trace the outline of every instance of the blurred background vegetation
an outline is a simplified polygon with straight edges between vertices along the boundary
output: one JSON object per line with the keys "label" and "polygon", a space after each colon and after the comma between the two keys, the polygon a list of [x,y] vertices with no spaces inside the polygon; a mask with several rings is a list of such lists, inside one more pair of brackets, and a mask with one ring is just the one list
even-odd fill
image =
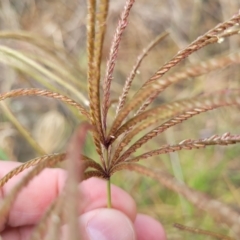
{"label": "blurred background vegetation", "polygon": [[[152,0],[137,0],[133,8],[127,29],[122,40],[112,90],[113,99],[118,99],[124,82],[137,57],[145,46],[159,34],[165,31],[169,32],[169,36],[162,41],[148,56],[142,65],[132,87],[132,93],[162,65],[180,50],[196,38],[219,23],[231,17],[240,8],[240,2],[236,0],[214,0],[210,1],[200,0],[164,0],[160,1]],[[56,54],[61,55],[61,61],[78,81],[74,84],[65,78],[63,72],[60,77],[86,96],[86,16],[86,0],[0,0],[0,26],[1,32],[20,31],[26,31],[38,39],[45,39],[51,43]],[[16,128],[11,117],[16,118],[31,134],[46,153],[63,152],[71,134],[80,122],[69,108],[57,101],[38,97],[24,97],[7,100],[3,102],[0,117],[0,158],[4,160],[26,161],[38,155]],[[215,146],[205,149],[179,152],[147,160],[144,164],[155,168],[166,169],[177,178],[193,188],[204,192],[233,206],[236,210],[240,212],[240,163],[239,159],[240,151],[239,145],[225,147]],[[154,216],[162,222],[168,234],[168,239],[209,239],[204,236],[195,236],[172,228],[175,222],[190,226],[211,230],[219,233],[228,234],[228,228],[220,223],[214,222],[208,214],[200,211],[193,207],[181,197],[151,180],[131,172],[119,172],[113,178],[113,182],[127,191],[133,196],[137,203],[139,211]],[[168,130],[144,147],[152,149],[167,143],[172,144],[188,138],[199,138],[229,132],[238,134],[240,130],[239,108],[235,107],[228,107],[201,114],[179,125]],[[238,65],[233,65],[210,73],[195,79],[188,79],[171,87],[161,94],[156,103],[160,103],[197,95],[227,88],[239,88],[239,77],[240,71]],[[50,76],[44,76],[45,86],[40,80],[43,74],[5,56],[0,50],[0,89],[1,93],[18,88],[33,87],[46,88],[46,83],[71,96],[71,92],[62,85],[54,82]],[[182,66],[203,61],[228,52],[233,53],[238,51],[240,40],[239,36],[233,36],[219,44],[211,45],[194,54],[174,69],[175,72]],[[124,5],[125,0],[111,1],[107,25],[107,31],[103,53],[103,71],[107,60],[110,43],[121,11]],[[44,68],[51,71],[50,62],[45,65],[45,55],[29,43],[0,37],[0,45],[9,47],[26,54],[41,63]],[[94,158],[96,156],[91,139],[88,139],[85,150],[86,154]],[[64,54],[56,52],[56,48],[64,49]]]}

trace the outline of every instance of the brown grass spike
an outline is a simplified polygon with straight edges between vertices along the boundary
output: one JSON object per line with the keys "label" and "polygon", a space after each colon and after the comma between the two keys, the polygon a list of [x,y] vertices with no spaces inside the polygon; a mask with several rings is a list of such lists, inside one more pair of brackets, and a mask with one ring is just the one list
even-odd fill
{"label": "brown grass spike", "polygon": [[240,105],[239,90],[229,90],[227,91],[223,91],[212,93],[206,96],[200,97],[196,97],[194,98],[181,100],[166,104],[161,105],[157,107],[147,110],[140,114],[134,117],[121,126],[116,132],[112,133],[115,138],[110,138],[110,142],[113,142],[118,136],[127,131],[133,126],[135,126],[148,118],[157,118],[158,120],[162,120],[168,118],[173,117],[184,112],[193,110],[194,111],[200,108],[211,108],[211,109],[220,107],[224,106],[235,105]]}
{"label": "brown grass spike", "polygon": [[59,154],[55,154],[47,155],[40,157],[35,158],[26,162],[26,163],[21,164],[20,166],[16,168],[11,171],[0,180],[0,188],[8,182],[13,176],[17,175],[23,171],[33,166],[35,166],[41,163],[42,162],[53,158],[58,159],[59,159],[59,162],[63,161],[65,158],[66,154],[65,153],[61,153]]}
{"label": "brown grass spike", "polygon": [[[100,74],[100,62],[102,46],[103,36],[105,30],[104,26],[96,29],[96,8],[97,8],[95,0],[88,0],[88,10],[87,33],[87,39],[88,61],[88,92],[90,103],[90,107],[91,121],[92,125],[96,126],[97,133],[94,133],[94,141],[97,147],[97,151],[101,156],[101,149],[100,142],[104,143],[104,137],[102,128],[102,124],[100,108],[100,94],[99,90]],[[98,14],[98,19],[100,26],[104,20],[106,14],[107,8],[102,9],[102,5],[106,3],[101,3],[101,8],[102,12]]]}
{"label": "brown grass spike", "polygon": [[71,106],[75,107],[78,111],[89,119],[90,117],[90,116],[86,109],[83,107],[81,105],[70,98],[68,97],[55,92],[48,91],[48,90],[34,88],[30,88],[28,89],[18,89],[10,91],[6,93],[0,94],[0,101],[5,100],[3,99],[9,98],[23,96],[43,96],[51,98],[58,99],[62,101]]}
{"label": "brown grass spike", "polygon": [[135,135],[139,133],[142,130],[147,128],[151,125],[159,121],[159,119],[157,118],[152,118],[148,121],[145,124],[145,122],[138,127],[137,127],[127,134],[121,142],[118,147],[113,158],[113,163],[117,163],[123,161],[125,161],[128,157],[145,143],[147,142],[158,135],[163,132],[167,129],[184,121],[196,115],[211,109],[207,108],[197,108],[199,109],[194,109],[188,112],[178,115],[172,119],[171,119],[150,131],[138,140],[131,146],[129,148],[121,157],[122,158],[116,159],[118,158],[120,153],[123,149],[124,147],[128,145]]}
{"label": "brown grass spike", "polygon": [[189,139],[184,140],[177,144],[173,145],[165,145],[160,148],[159,149],[147,152],[136,157],[125,161],[128,162],[135,162],[140,160],[141,159],[147,159],[147,158],[162,154],[166,154],[172,152],[183,150],[188,150],[204,148],[208,146],[215,145],[224,145],[235,144],[239,142],[240,142],[240,136],[239,134],[235,135],[231,135],[230,133],[226,133],[220,136],[218,135],[214,135],[208,138],[195,140]]}
{"label": "brown grass spike", "polygon": [[178,72],[167,77],[164,79],[159,79],[159,86],[160,86],[156,92],[147,100],[144,103],[139,109],[136,113],[135,115],[137,115],[144,111],[157,97],[163,91],[172,84],[177,83],[188,78],[192,78],[197,77],[215,70],[220,69],[232,64],[236,64],[240,63],[240,53],[236,53],[226,56],[222,56],[214,58],[212,58],[209,60],[198,63],[194,65],[189,66],[177,71]]}
{"label": "brown grass spike", "polygon": [[110,101],[110,90],[111,84],[113,77],[113,73],[116,61],[120,43],[122,35],[127,25],[127,20],[131,9],[135,1],[136,0],[127,0],[116,30],[112,43],[109,56],[109,60],[108,60],[106,72],[103,85],[103,101],[102,105],[103,117],[103,123],[105,131],[106,129],[106,124],[107,112],[109,107]]}
{"label": "brown grass spike", "polygon": [[217,26],[210,30],[202,36],[197,38],[197,39],[184,49],[179,51],[173,58],[172,60],[171,60],[158,70],[145,84],[148,84],[157,79],[158,79],[171,69],[174,66],[187,57],[192,53],[205,46],[209,44],[209,40],[213,39],[214,37],[217,42],[219,39],[219,34],[232,27],[240,22],[240,13],[237,13],[230,19],[229,20],[217,25]]}
{"label": "brown grass spike", "polygon": [[[108,142],[111,138],[111,136],[114,136],[114,133],[128,114],[134,109],[142,104],[160,88],[165,85],[165,82],[155,81],[162,76],[173,67],[194,52],[198,50],[211,43],[217,42],[219,38],[219,34],[220,34],[225,30],[239,23],[240,19],[240,14],[235,14],[230,20],[225,22],[218,25],[214,28],[209,31],[201,37],[200,37],[192,43],[186,48],[182,50],[171,60],[167,63],[161,68],[147,81],[136,95],[132,100],[132,101],[127,103],[125,107],[120,111],[113,124],[108,135]],[[230,36],[234,32],[230,32],[230,34],[226,34],[226,36]]]}
{"label": "brown grass spike", "polygon": [[168,32],[164,32],[155,38],[142,52],[138,57],[136,62],[127,79],[124,86],[123,91],[119,99],[119,102],[116,111],[116,116],[120,110],[121,110],[125,103],[127,95],[131,86],[132,82],[133,81],[138,70],[143,60],[154,47],[161,41],[170,34]]}

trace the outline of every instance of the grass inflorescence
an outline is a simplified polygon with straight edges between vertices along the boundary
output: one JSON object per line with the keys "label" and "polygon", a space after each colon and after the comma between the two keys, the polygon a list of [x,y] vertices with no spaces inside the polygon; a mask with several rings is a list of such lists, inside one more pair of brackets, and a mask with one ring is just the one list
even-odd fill
{"label": "grass inflorescence", "polygon": [[[239,52],[221,54],[210,56],[205,60],[185,65],[186,59],[203,48],[213,44],[219,44],[223,41],[239,33],[240,12],[236,13],[229,19],[220,23],[178,51],[173,57],[160,67],[141,84],[137,84],[138,90],[133,84],[139,70],[148,54],[158,45],[167,39],[172,34],[167,30],[162,32],[142,50],[126,78],[118,97],[112,95],[112,87],[116,80],[114,76],[121,45],[135,0],[127,0],[124,7],[114,34],[109,51],[108,60],[105,66],[105,74],[102,69],[104,42],[107,31],[107,19],[109,12],[109,1],[105,0],[98,1],[87,0],[87,8],[86,32],[87,36],[87,74],[83,73],[79,63],[68,54],[63,47],[42,39],[24,31],[1,31],[0,39],[9,39],[27,44],[32,51],[23,51],[4,45],[0,45],[0,61],[24,75],[35,79],[41,87],[10,89],[0,94],[0,101],[10,98],[26,96],[45,97],[57,100],[69,106],[68,111],[80,124],[69,143],[66,153],[49,153],[45,151],[32,135],[14,116],[5,102],[3,106],[3,112],[24,137],[28,143],[36,152],[42,156],[29,160],[7,174],[0,182],[1,187],[14,176],[27,169],[33,167],[1,202],[0,207],[0,222],[4,221],[18,193],[37,175],[45,168],[54,166],[67,159],[69,176],[63,192],[50,207],[33,233],[32,239],[36,239],[53,214],[60,216],[64,213],[62,206],[69,207],[67,217],[72,234],[71,239],[78,239],[75,213],[79,196],[76,194],[77,184],[81,181],[93,177],[99,177],[107,180],[108,204],[111,208],[111,181],[116,172],[124,170],[132,171],[151,178],[165,187],[176,193],[191,203],[194,207],[204,211],[214,219],[227,225],[232,235],[231,237],[199,228],[175,224],[176,228],[192,233],[222,239],[233,239],[240,234],[239,212],[221,200],[212,198],[188,186],[174,177],[169,171],[162,169],[157,170],[138,163],[141,160],[146,162],[149,158],[158,157],[186,150],[201,149],[211,146],[236,144],[240,142],[240,134],[227,132],[219,134],[215,133],[196,139],[186,138],[176,143],[161,144],[155,139],[166,132],[170,128],[175,128],[193,117],[221,108],[234,106],[240,108],[239,88],[217,90],[187,98],[163,103],[157,101],[160,94],[172,85],[181,83],[190,78],[194,79],[234,64],[239,64],[240,60]],[[84,144],[86,140],[87,132],[92,138],[91,146],[96,152],[92,158],[83,153]],[[51,230],[53,235],[57,239],[56,231],[61,225],[55,224]],[[86,82],[79,81],[85,76]],[[48,78],[54,83],[49,84]]]}

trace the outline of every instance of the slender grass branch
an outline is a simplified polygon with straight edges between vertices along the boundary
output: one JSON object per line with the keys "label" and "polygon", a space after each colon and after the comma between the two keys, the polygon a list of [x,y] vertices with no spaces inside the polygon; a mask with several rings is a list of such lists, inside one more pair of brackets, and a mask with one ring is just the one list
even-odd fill
{"label": "slender grass branch", "polygon": [[112,207],[111,198],[111,179],[109,176],[109,179],[107,181],[107,207],[110,208]]}

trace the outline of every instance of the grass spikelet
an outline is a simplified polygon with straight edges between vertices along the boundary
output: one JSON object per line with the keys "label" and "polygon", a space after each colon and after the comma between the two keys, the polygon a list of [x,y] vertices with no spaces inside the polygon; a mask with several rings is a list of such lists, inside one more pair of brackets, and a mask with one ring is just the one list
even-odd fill
{"label": "grass spikelet", "polygon": [[[100,95],[99,91],[100,71],[99,66],[96,65],[99,60],[95,60],[94,51],[96,47],[96,53],[100,59],[100,53],[102,45],[102,35],[104,32],[104,30],[98,29],[100,32],[96,43],[96,21],[95,17],[96,13],[96,1],[90,0],[88,3],[88,25],[87,29],[88,39],[87,43],[88,57],[88,93],[90,101],[91,123],[96,126],[96,130],[99,134],[94,134],[94,140],[97,147],[97,151],[101,156],[101,149],[100,142],[104,143],[104,138],[103,134],[100,107]],[[101,15],[100,18],[104,18]]]}
{"label": "grass spikelet", "polygon": [[166,37],[167,37],[169,33],[168,32],[164,32],[158,36],[145,48],[143,49],[142,53],[138,56],[137,60],[130,73],[130,74],[126,80],[125,84],[123,88],[123,91],[119,99],[119,102],[116,111],[116,116],[120,110],[121,110],[125,103],[126,99],[128,93],[135,76],[142,62],[149,52],[161,41]]}
{"label": "grass spikelet", "polygon": [[188,47],[178,52],[178,53],[173,59],[168,62],[162,67],[145,83],[141,89],[143,91],[139,91],[135,97],[131,102],[126,104],[126,105],[119,114],[114,122],[109,135],[114,135],[115,130],[117,129],[128,114],[134,109],[138,107],[151,96],[157,92],[157,89],[160,88],[166,84],[166,81],[160,81],[156,82],[156,80],[163,76],[167,72],[173,67],[194,52],[202,48],[210,43],[218,42],[218,35],[216,34],[221,34],[225,30],[233,26],[238,23],[240,19],[240,15],[237,14],[229,20],[223,23],[218,25],[214,28],[209,31],[201,37],[200,37],[189,45]]}
{"label": "grass spikelet", "polygon": [[155,128],[145,135],[131,146],[118,160],[118,158],[120,154],[124,147],[128,145],[133,138],[135,136],[141,131],[147,128],[153,124],[159,121],[159,119],[155,117],[156,118],[151,118],[151,119],[138,126],[131,131],[124,137],[122,141],[119,145],[116,151],[112,161],[114,165],[114,163],[118,163],[127,158],[130,154],[134,152],[139,148],[145,143],[158,135],[163,132],[167,129],[184,121],[193,116],[201,113],[211,109],[207,108],[199,108],[196,110],[192,110],[179,115],[160,125],[159,127]]}
{"label": "grass spikelet", "polygon": [[194,52],[204,47],[210,43],[217,42],[219,39],[219,35],[225,31],[226,30],[234,26],[239,23],[240,19],[240,15],[239,13],[235,15],[230,19],[218,25],[203,35],[203,36],[199,37],[188,46],[184,49],[180,51],[174,56],[172,60],[171,60],[158,70],[145,84],[148,84],[157,79],[158,79],[171,69],[174,66]]}
{"label": "grass spikelet", "polygon": [[181,69],[176,73],[169,76],[164,79],[159,79],[159,87],[157,91],[147,100],[144,103],[138,110],[136,114],[134,115],[137,115],[144,111],[158,96],[158,95],[171,85],[187,79],[197,77],[215,70],[220,69],[232,64],[236,64],[240,62],[240,57],[239,53],[236,53],[225,56],[222,56],[218,57],[193,65],[189,66],[185,68]]}
{"label": "grass spikelet", "polygon": [[65,103],[70,105],[76,108],[78,111],[89,119],[90,116],[89,115],[88,111],[78,103],[76,102],[72,99],[58,93],[57,93],[42,89],[30,88],[32,89],[18,89],[10,91],[4,94],[0,94],[0,101],[5,100],[3,99],[9,98],[23,96],[44,96],[50,98],[58,99]]}
{"label": "grass spikelet", "polygon": [[35,158],[26,162],[26,163],[21,164],[20,166],[14,169],[6,175],[0,180],[0,187],[1,187],[7,183],[13,176],[17,175],[23,171],[33,166],[35,166],[39,164],[48,160],[49,158],[50,162],[52,158],[57,159],[58,159],[58,162],[60,162],[64,160],[66,155],[64,154],[66,153],[63,153],[59,154],[55,154],[47,155]]}
{"label": "grass spikelet", "polygon": [[[152,109],[150,109],[132,118],[121,126],[116,132],[112,133],[116,138],[128,130],[133,126],[136,126],[137,123],[139,123],[148,118],[156,118],[159,120],[161,120],[172,117],[185,111],[189,111],[200,108],[209,108],[209,110],[223,106],[235,105],[239,105],[239,97],[237,93],[239,91],[229,90],[227,91],[222,91],[210,94],[206,96],[189,99],[182,100],[171,103],[161,105]],[[232,95],[228,94],[232,91]],[[109,140],[114,142],[114,139]],[[152,123],[157,122],[153,120]]]}
{"label": "grass spikelet", "polygon": [[127,0],[125,5],[124,10],[119,21],[118,25],[116,29],[116,32],[114,36],[110,50],[109,59],[107,64],[106,73],[104,80],[103,87],[103,105],[102,103],[103,119],[104,127],[106,130],[106,122],[107,112],[109,107],[110,101],[110,91],[111,83],[113,79],[113,73],[116,61],[120,43],[122,35],[127,25],[127,20],[131,9],[135,1],[136,0]]}
{"label": "grass spikelet", "polygon": [[166,154],[172,152],[183,150],[201,149],[211,145],[223,145],[234,144],[240,142],[240,135],[231,135],[228,133],[224,133],[226,134],[220,135],[222,136],[214,135],[208,138],[196,140],[189,139],[181,141],[180,143],[173,145],[162,146],[160,149],[154,150],[143,154],[134,158],[125,161],[128,162],[135,162],[140,160],[141,159],[145,159],[154,156],[162,154]]}
{"label": "grass spikelet", "polygon": [[97,27],[95,37],[95,51],[94,56],[96,63],[95,62],[97,74],[96,75],[96,80],[97,78],[99,84],[100,80],[100,73],[101,65],[102,51],[105,33],[106,31],[106,22],[108,13],[109,3],[107,0],[101,0],[99,4],[99,9],[96,17],[97,17],[96,21],[97,23]]}

